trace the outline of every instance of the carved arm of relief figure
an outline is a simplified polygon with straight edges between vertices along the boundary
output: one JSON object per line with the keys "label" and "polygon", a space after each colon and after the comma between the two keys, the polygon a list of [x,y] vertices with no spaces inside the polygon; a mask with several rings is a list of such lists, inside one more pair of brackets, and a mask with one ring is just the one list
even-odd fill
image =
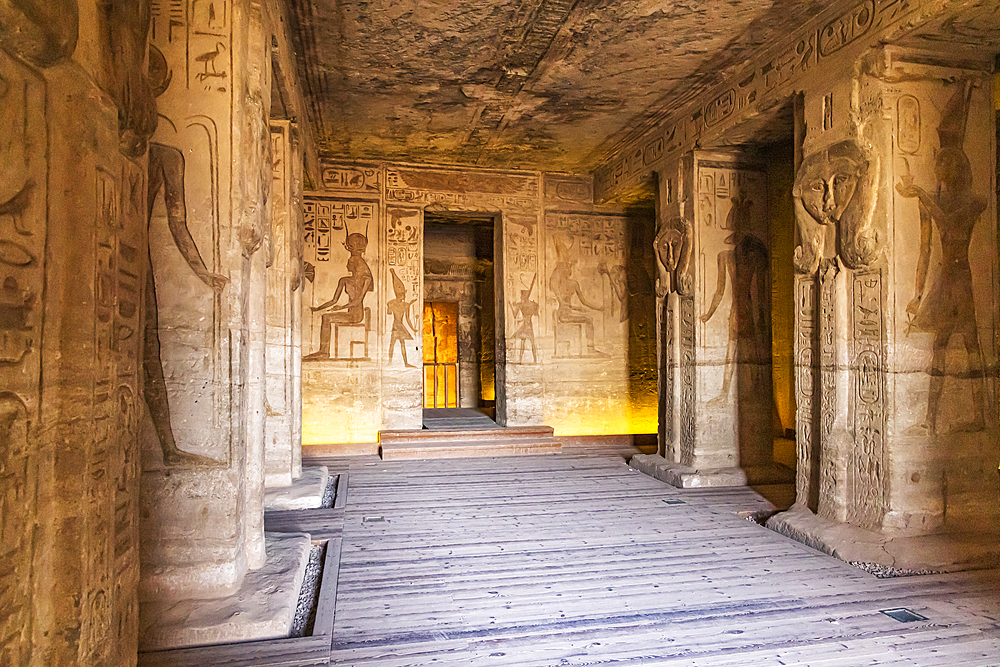
{"label": "carved arm of relief figure", "polygon": [[0,47],[12,55],[19,57],[41,67],[48,67],[73,54],[78,38],[79,14],[77,0],[0,0]]}

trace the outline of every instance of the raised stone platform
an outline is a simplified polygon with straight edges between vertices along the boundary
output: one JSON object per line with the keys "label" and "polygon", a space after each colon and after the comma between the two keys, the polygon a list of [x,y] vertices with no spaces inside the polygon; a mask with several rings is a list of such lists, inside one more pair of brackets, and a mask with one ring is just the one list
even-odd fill
{"label": "raised stone platform", "polygon": [[547,426],[528,426],[462,431],[402,430],[380,432],[382,460],[516,456],[560,453],[561,443],[554,439],[552,427]]}
{"label": "raised stone platform", "polygon": [[872,531],[822,518],[799,505],[772,517],[765,523],[768,528],[802,543],[847,562],[872,563],[897,569],[918,572],[947,572],[1000,567],[1000,530],[997,526],[983,525],[979,531],[951,532],[917,536],[897,534],[887,531]]}
{"label": "raised stone platform", "polygon": [[302,475],[289,486],[266,489],[264,501],[264,509],[268,511],[313,509],[321,507],[323,496],[329,481],[329,475],[327,466],[310,466],[302,468]]}
{"label": "raised stone platform", "polygon": [[304,533],[265,533],[267,559],[265,565],[257,570],[247,573],[240,588],[230,596],[220,598],[175,600],[161,599],[141,605],[140,612],[140,650],[155,651],[184,647],[279,638],[289,635],[311,548],[311,536]]}
{"label": "raised stone platform", "polygon": [[629,466],[654,478],[680,488],[692,488],[742,486],[747,485],[747,474],[740,468],[736,467],[701,470],[668,461],[658,454],[639,454],[632,457],[629,461]]}

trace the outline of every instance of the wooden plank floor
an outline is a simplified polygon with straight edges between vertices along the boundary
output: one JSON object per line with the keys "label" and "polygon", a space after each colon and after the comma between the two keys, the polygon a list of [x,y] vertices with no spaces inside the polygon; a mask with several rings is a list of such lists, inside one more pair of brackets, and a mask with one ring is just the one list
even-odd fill
{"label": "wooden plank floor", "polygon": [[[736,513],[756,511],[767,503],[749,489],[678,490],[632,470],[613,457],[556,455],[530,457],[384,462],[365,458],[350,464],[331,664],[384,666],[455,665],[1000,665],[1000,572],[986,571],[880,580],[739,517]],[[879,611],[903,606],[928,618],[902,624]]]}

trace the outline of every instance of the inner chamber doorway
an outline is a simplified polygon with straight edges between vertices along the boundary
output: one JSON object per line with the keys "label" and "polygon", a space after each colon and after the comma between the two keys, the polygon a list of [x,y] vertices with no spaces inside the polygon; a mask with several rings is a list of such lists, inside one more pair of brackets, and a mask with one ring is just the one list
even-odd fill
{"label": "inner chamber doorway", "polygon": [[471,427],[475,424],[483,427],[496,426],[496,333],[497,329],[494,248],[499,220],[492,214],[426,212],[424,218],[423,347],[424,377],[423,423],[425,428],[440,427],[445,419]]}

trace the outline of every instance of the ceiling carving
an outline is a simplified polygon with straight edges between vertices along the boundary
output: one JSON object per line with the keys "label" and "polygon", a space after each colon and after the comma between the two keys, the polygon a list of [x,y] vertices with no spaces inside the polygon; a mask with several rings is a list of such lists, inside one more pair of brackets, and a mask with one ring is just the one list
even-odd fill
{"label": "ceiling carving", "polygon": [[672,0],[478,0],[289,0],[299,68],[317,127],[317,143],[322,156],[332,158],[381,159],[574,172],[586,172],[598,162],[601,152],[638,124],[651,119],[690,92],[708,87],[743,65],[749,56],[829,2],[794,0]]}

